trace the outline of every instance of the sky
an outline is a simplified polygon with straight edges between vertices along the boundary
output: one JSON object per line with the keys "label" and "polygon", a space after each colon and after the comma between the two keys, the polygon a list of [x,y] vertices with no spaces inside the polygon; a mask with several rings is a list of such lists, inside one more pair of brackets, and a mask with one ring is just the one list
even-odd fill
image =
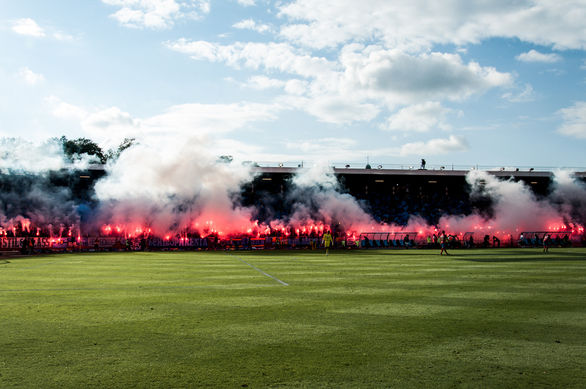
{"label": "sky", "polygon": [[428,166],[543,167],[586,169],[586,0],[483,1],[363,0],[302,0],[280,1],[258,0],[0,0],[0,137],[18,137],[36,143],[52,137],[90,138],[106,148],[114,147],[128,136],[149,145],[183,145],[196,142],[212,155],[231,155],[237,160],[271,165],[325,162],[339,167],[345,165],[419,166],[420,158],[426,158]]}

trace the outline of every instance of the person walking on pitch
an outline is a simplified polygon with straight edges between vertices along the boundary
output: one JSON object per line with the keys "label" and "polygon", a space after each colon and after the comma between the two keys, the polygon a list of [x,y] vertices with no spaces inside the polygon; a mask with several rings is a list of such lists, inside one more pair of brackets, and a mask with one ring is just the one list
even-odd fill
{"label": "person walking on pitch", "polygon": [[447,248],[448,238],[446,235],[445,231],[442,231],[440,237],[439,236],[439,241],[441,249],[440,254],[441,256],[445,252],[446,255],[449,255],[447,251]]}

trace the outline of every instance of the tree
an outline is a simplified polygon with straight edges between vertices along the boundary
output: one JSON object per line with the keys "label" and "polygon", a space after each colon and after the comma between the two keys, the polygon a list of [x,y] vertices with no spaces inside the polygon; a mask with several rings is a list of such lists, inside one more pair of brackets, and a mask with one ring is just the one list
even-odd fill
{"label": "tree", "polygon": [[63,146],[63,151],[66,157],[72,162],[75,160],[80,159],[82,154],[93,156],[101,163],[105,163],[107,160],[107,156],[103,152],[103,151],[98,144],[86,138],[79,138],[72,140],[68,140],[64,135],[59,139]]}
{"label": "tree", "polygon": [[106,155],[107,160],[115,160],[119,158],[122,153],[122,152],[136,144],[136,139],[134,138],[124,138],[124,139],[121,143],[116,150],[112,149],[110,149]]}
{"label": "tree", "polygon": [[230,155],[222,155],[218,158],[217,162],[226,163],[231,163],[233,161],[233,157]]}

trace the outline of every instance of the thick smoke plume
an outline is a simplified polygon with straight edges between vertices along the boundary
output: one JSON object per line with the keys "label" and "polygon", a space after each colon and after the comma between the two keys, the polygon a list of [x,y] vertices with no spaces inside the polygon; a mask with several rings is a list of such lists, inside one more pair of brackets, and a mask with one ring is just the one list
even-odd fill
{"label": "thick smoke plume", "polygon": [[15,173],[38,174],[45,174],[51,171],[58,171],[62,169],[85,169],[94,159],[88,155],[77,155],[72,159],[67,159],[63,151],[63,146],[59,139],[50,139],[42,143],[36,143],[17,138],[0,138],[0,173],[5,174]]}
{"label": "thick smoke plume", "polygon": [[70,230],[74,226],[79,225],[80,219],[77,208],[68,185],[72,178],[71,172],[80,169],[86,168],[91,158],[87,156],[79,156],[74,163],[67,160],[63,153],[62,146],[57,139],[52,139],[43,143],[39,144],[15,138],[0,139],[0,235],[40,232],[46,234],[57,235],[66,229]]}
{"label": "thick smoke plume", "polygon": [[285,220],[276,220],[270,223],[272,228],[282,229],[286,226],[290,226],[296,231],[308,233],[307,229],[318,228],[321,232],[325,228],[333,228],[345,231],[358,232],[369,231],[377,225],[374,220],[363,208],[354,197],[346,193],[342,193],[340,186],[333,172],[332,168],[323,163],[319,163],[312,167],[301,171],[294,176],[291,190],[287,196],[287,201],[292,204],[292,214]]}
{"label": "thick smoke plume", "polygon": [[30,232],[56,235],[76,225],[76,234],[95,235],[116,232],[129,236],[239,235],[258,236],[271,233],[298,234],[322,233],[325,229],[356,236],[363,232],[416,232],[424,237],[443,229],[456,234],[471,232],[501,236],[512,236],[523,231],[546,231],[583,226],[586,221],[586,187],[575,179],[570,172],[556,172],[549,196],[538,197],[523,181],[502,180],[486,172],[473,170],[466,177],[472,199],[484,199],[485,207],[460,215],[445,213],[436,225],[429,225],[422,216],[412,216],[407,225],[379,224],[369,212],[369,204],[346,193],[327,163],[299,169],[278,199],[285,205],[277,212],[264,212],[264,216],[259,222],[260,204],[243,205],[242,188],[255,180],[255,170],[246,165],[220,158],[212,152],[207,140],[193,137],[188,139],[160,139],[156,142],[139,142],[109,160],[105,168],[105,173],[82,197],[70,190],[80,183],[80,171],[87,169],[95,157],[88,155],[65,156],[62,142],[55,139],[39,144],[17,139],[0,139],[0,234]]}
{"label": "thick smoke plume", "polygon": [[111,224],[124,226],[137,231],[146,227],[161,234],[177,233],[189,230],[198,232],[205,235],[212,233],[230,234],[250,230],[253,225],[251,218],[252,210],[238,205],[234,200],[242,184],[252,179],[252,174],[249,169],[241,165],[223,163],[209,153],[204,140],[194,138],[179,142],[169,142],[157,145],[139,144],[128,149],[116,160],[106,166],[107,176],[97,183],[95,189],[100,205],[95,219],[98,224]]}
{"label": "thick smoke plume", "polygon": [[500,180],[496,177],[483,171],[473,170],[467,174],[466,179],[472,190],[471,196],[480,196],[489,198],[492,202],[491,217],[487,217],[478,213],[466,216],[457,216],[445,215],[440,221],[440,226],[456,231],[474,232],[482,229],[485,233],[508,234],[525,231],[547,231],[551,225],[562,226],[564,217],[547,199],[539,200],[524,183],[511,180]]}
{"label": "thick smoke plume", "polygon": [[555,204],[557,205],[565,219],[576,222],[583,226],[586,225],[586,186],[585,184],[574,179],[571,172],[562,170],[555,173],[554,180],[554,189],[551,197]]}

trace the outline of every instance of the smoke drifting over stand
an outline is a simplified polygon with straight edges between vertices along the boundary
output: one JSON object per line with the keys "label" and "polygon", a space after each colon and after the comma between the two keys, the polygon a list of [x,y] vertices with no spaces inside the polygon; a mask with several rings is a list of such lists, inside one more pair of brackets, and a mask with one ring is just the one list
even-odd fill
{"label": "smoke drifting over stand", "polygon": [[97,223],[122,225],[133,230],[147,227],[154,231],[165,234],[188,230],[199,231],[202,235],[217,232],[228,234],[249,230],[251,223],[252,210],[238,205],[235,197],[243,183],[251,180],[253,176],[249,168],[239,165],[220,162],[205,149],[205,141],[198,139],[191,139],[180,144],[169,142],[156,147],[140,144],[128,149],[114,162],[106,166],[107,176],[96,184],[96,197],[100,203],[96,219]]}
{"label": "smoke drifting over stand", "polygon": [[324,164],[298,169],[281,193],[249,193],[248,203],[244,199],[243,188],[253,183],[259,173],[254,167],[220,158],[212,153],[205,139],[191,138],[147,143],[138,142],[107,162],[103,175],[90,183],[81,179],[95,158],[90,155],[65,156],[59,140],[51,140],[39,145],[17,139],[0,140],[0,224],[2,234],[20,234],[90,236],[118,234],[128,237],[149,236],[260,236],[274,234],[294,235],[319,234],[330,229],[341,235],[356,236],[364,232],[415,231],[424,236],[443,229],[455,234],[474,232],[499,236],[514,236],[523,231],[582,231],[586,216],[586,187],[567,171],[556,172],[548,196],[538,196],[522,181],[502,180],[486,172],[473,170],[466,175],[471,198],[483,198],[487,206],[482,209],[473,209],[465,214],[453,214],[448,209],[435,225],[420,215],[412,215],[405,225],[377,222],[367,201],[358,199],[347,192],[330,167]]}
{"label": "smoke drifting over stand", "polygon": [[318,163],[313,167],[301,170],[293,177],[290,191],[286,195],[286,200],[291,206],[292,213],[286,219],[271,221],[270,225],[274,229],[281,230],[289,228],[297,233],[309,233],[316,228],[321,232],[326,228],[338,228],[344,231],[354,232],[369,231],[375,224],[374,220],[363,208],[354,197],[349,194],[340,192],[342,189],[331,168],[324,163]]}
{"label": "smoke drifting over stand", "polygon": [[87,167],[93,157],[86,155],[76,156],[74,161],[68,162],[63,152],[61,143],[55,138],[39,144],[15,138],[5,138],[0,140],[0,235],[30,233],[57,235],[79,223],[80,216],[74,196],[70,188],[75,186],[75,181],[79,179],[73,172]]}
{"label": "smoke drifting over stand", "polygon": [[471,196],[480,196],[490,199],[492,205],[489,211],[490,217],[476,213],[467,216],[447,215],[440,219],[440,225],[458,231],[473,231],[482,229],[489,233],[511,234],[524,231],[547,231],[550,227],[559,228],[564,224],[564,220],[571,221],[560,209],[556,209],[554,204],[546,199],[539,200],[523,182],[516,182],[512,180],[501,180],[483,171],[472,170],[467,174],[466,179],[471,188]]}

